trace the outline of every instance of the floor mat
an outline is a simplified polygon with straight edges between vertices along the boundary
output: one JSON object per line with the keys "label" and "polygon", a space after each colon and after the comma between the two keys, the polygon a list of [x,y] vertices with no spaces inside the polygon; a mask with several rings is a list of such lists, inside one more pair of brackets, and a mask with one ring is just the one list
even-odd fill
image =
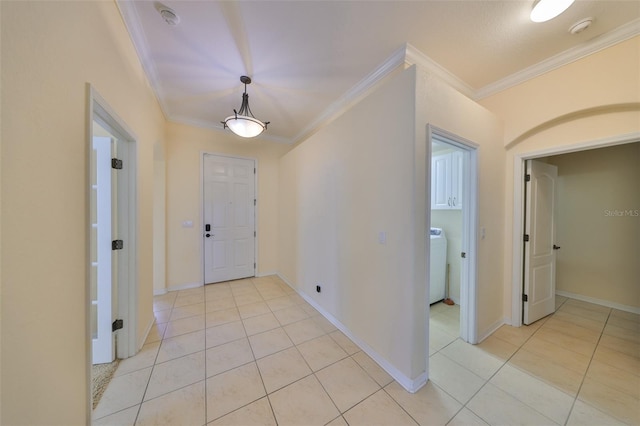
{"label": "floor mat", "polygon": [[115,372],[119,363],[117,358],[113,363],[97,364],[92,366],[92,386],[93,408],[94,410],[98,404],[103,393],[105,391]]}

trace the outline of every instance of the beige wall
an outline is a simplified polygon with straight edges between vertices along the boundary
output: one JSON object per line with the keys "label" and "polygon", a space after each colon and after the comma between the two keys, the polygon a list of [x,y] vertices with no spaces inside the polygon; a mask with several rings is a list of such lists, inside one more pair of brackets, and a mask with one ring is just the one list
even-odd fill
{"label": "beige wall", "polygon": [[[391,366],[406,379],[417,380],[426,369],[426,296],[427,258],[426,243],[428,224],[426,175],[429,171],[427,145],[427,123],[432,124],[478,143],[481,175],[479,216],[481,224],[487,228],[487,238],[479,243],[479,289],[478,326],[483,331],[502,321],[502,215],[494,213],[494,205],[503,206],[504,150],[502,146],[500,122],[490,113],[422,69],[411,67],[388,81],[342,116],[288,153],[281,161],[280,197],[281,209],[280,272],[301,291],[341,322],[354,337],[368,345],[386,364]],[[387,244],[379,244],[379,232],[386,232]],[[316,284],[322,285],[322,293],[315,293]]]}
{"label": "beige wall", "polygon": [[583,117],[606,115],[631,109],[637,111],[640,94],[640,80],[637,75],[640,62],[640,35],[580,60],[574,62],[480,101],[482,105],[498,114],[505,122],[504,142],[508,147],[529,140],[538,132],[547,129],[551,130],[564,123]]}
{"label": "beige wall", "polygon": [[[278,255],[278,160],[291,146],[257,139],[245,140],[227,132],[211,130],[173,123],[168,123],[166,128],[167,156],[167,290],[190,285],[199,285],[203,283],[201,259],[202,242],[201,197],[201,161],[203,152],[251,158],[257,159],[258,179],[257,183],[258,205],[257,213],[258,223],[258,257],[257,274],[275,273],[277,269]],[[182,228],[183,221],[193,221],[194,226],[190,228]]]}
{"label": "beige wall", "polygon": [[[425,366],[424,297],[426,219],[419,213],[426,210],[425,195],[425,123],[432,123],[479,144],[479,225],[486,228],[486,238],[478,243],[478,319],[480,335],[511,312],[511,284],[514,157],[521,154],[640,131],[640,36],[480,101],[505,122],[504,132],[493,115],[422,70],[403,73],[279,161],[289,147],[260,142],[261,146],[243,146],[216,132],[172,124],[166,125],[167,282],[170,287],[199,281],[199,231],[180,228],[182,220],[199,220],[199,152],[208,151],[259,158],[259,179],[259,273],[279,270],[301,290],[308,294],[409,377],[416,377]],[[162,218],[153,208],[161,208],[162,161],[154,161],[154,144],[163,144],[164,121],[114,2],[9,2],[0,2],[2,72],[1,212],[2,245],[1,250],[1,424],[82,424],[88,420],[86,283],[87,201],[86,82],[90,82],[136,135],[138,165],[139,337],[152,319],[151,293],[162,289],[162,270],[152,266],[161,257],[162,240],[155,231],[162,228]],[[311,290],[319,279],[324,286],[321,299]],[[377,244],[378,231],[387,231],[387,245]],[[367,131],[355,130],[352,123],[363,123]],[[385,166],[391,173],[378,173]]]}
{"label": "beige wall", "polygon": [[506,255],[504,269],[504,310],[514,323],[520,321],[512,315],[512,289],[514,285],[512,268],[515,256],[520,256],[518,248],[513,246],[514,174],[514,162],[516,158],[547,150],[557,151],[571,149],[572,145],[588,143],[640,132],[640,36],[621,43],[480,101],[481,104],[506,121],[504,143],[507,147],[505,183],[504,226],[505,232],[504,247]]}
{"label": "beige wall", "polygon": [[86,266],[88,187],[87,95],[86,83],[90,82],[137,137],[137,157],[139,296],[139,338],[152,320],[153,202],[153,144],[162,140],[164,119],[144,74],[115,3],[111,2],[3,2],[1,6],[2,104],[2,302],[2,360],[1,373],[2,401],[2,424],[80,425],[89,420],[88,334]]}
{"label": "beige wall", "polygon": [[557,255],[557,290],[627,306],[640,307],[640,288],[638,281],[640,274],[640,263],[638,257],[640,250],[640,192],[637,187],[640,182],[640,142],[611,147],[549,157],[548,163],[558,166],[558,180],[556,218],[557,242],[561,247]]}
{"label": "beige wall", "polygon": [[[415,240],[413,175],[415,106],[413,101],[415,88],[415,71],[411,70],[396,76],[351,109],[288,153],[280,163],[281,235],[280,273],[301,292],[308,296],[348,328],[352,334],[372,348],[405,376],[413,379],[424,371],[424,358],[421,369],[414,368],[416,354],[424,353],[424,347],[416,351],[415,328],[416,290],[412,248]],[[386,245],[378,242],[379,232],[386,232]],[[315,285],[322,285],[322,293],[316,293]]]}
{"label": "beige wall", "polygon": [[[423,118],[424,122],[417,127],[423,132],[428,123],[477,144],[478,178],[477,206],[478,230],[485,228],[485,239],[477,238],[477,266],[476,299],[477,339],[481,340],[503,323],[505,312],[502,308],[504,246],[504,214],[499,211],[504,204],[504,184],[505,155],[501,137],[503,130],[502,122],[492,113],[455,90],[424,70],[419,73],[418,88],[418,116]],[[417,140],[421,140],[424,136],[418,135]]]}

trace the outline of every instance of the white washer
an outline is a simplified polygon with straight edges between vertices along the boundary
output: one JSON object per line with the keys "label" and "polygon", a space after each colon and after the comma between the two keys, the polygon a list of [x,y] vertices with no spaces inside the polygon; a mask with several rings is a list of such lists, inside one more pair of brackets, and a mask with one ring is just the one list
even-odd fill
{"label": "white washer", "polygon": [[431,228],[430,235],[430,280],[429,303],[432,304],[445,298],[446,267],[447,261],[447,242],[444,230],[437,228]]}

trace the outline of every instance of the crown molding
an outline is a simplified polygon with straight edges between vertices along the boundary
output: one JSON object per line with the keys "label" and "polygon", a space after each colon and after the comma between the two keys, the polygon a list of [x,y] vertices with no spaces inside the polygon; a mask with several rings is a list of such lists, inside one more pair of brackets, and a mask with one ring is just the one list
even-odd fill
{"label": "crown molding", "polygon": [[479,100],[534,78],[605,49],[623,41],[627,40],[640,34],[640,19],[636,19],[628,23],[578,46],[567,50],[522,70],[512,74],[502,79],[478,89],[472,97],[475,100]]}
{"label": "crown molding", "polygon": [[170,118],[169,110],[163,100],[164,98],[155,67],[149,51],[147,39],[142,29],[142,25],[138,14],[135,7],[135,1],[116,0],[116,4],[119,10],[126,28],[130,36],[134,48],[137,53],[138,57],[160,107],[165,117]]}
{"label": "crown molding", "polygon": [[[395,50],[390,56],[371,72],[334,102],[310,123],[292,138],[276,137],[269,135],[259,136],[260,139],[287,144],[296,144],[306,139],[339,116],[363,98],[382,80],[402,66],[416,64],[426,69],[463,94],[476,101],[522,83],[636,36],[640,34],[640,19],[636,19],[618,28],[573,48],[567,50],[536,64],[476,90],[448,70],[408,43]],[[135,2],[124,0],[116,0],[116,4],[121,14],[142,66],[164,115],[169,121],[220,131],[224,131],[222,126],[201,120],[195,120],[170,114],[164,99],[163,92],[148,47],[148,43],[142,28],[138,14],[135,8]]]}
{"label": "crown molding", "polygon": [[318,130],[336,118],[368,94],[371,89],[400,66],[417,64],[427,69],[464,94],[470,97],[474,94],[473,89],[456,76],[447,70],[410,44],[406,43],[396,50],[383,62],[330,106],[292,139],[291,143],[295,144],[306,139]]}
{"label": "crown molding", "polygon": [[336,101],[332,103],[329,107],[314,120],[296,135],[292,138],[291,143],[295,144],[306,139],[318,130],[336,118],[365,96],[375,85],[386,77],[404,63],[406,54],[405,46],[402,47],[393,52],[390,56],[363,79],[351,88]]}
{"label": "crown molding", "polygon": [[427,69],[432,73],[463,94],[469,97],[473,98],[475,94],[474,89],[448,70],[439,64],[422,52],[417,49],[411,44],[406,43],[405,63],[411,65],[415,64]]}

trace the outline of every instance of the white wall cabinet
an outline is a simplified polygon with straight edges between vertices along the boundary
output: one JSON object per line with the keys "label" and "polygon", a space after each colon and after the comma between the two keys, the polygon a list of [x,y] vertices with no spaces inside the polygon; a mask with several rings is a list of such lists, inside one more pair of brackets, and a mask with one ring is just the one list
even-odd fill
{"label": "white wall cabinet", "polygon": [[432,161],[431,200],[431,209],[462,209],[462,185],[463,153],[460,151],[454,151],[449,153],[433,155]]}

